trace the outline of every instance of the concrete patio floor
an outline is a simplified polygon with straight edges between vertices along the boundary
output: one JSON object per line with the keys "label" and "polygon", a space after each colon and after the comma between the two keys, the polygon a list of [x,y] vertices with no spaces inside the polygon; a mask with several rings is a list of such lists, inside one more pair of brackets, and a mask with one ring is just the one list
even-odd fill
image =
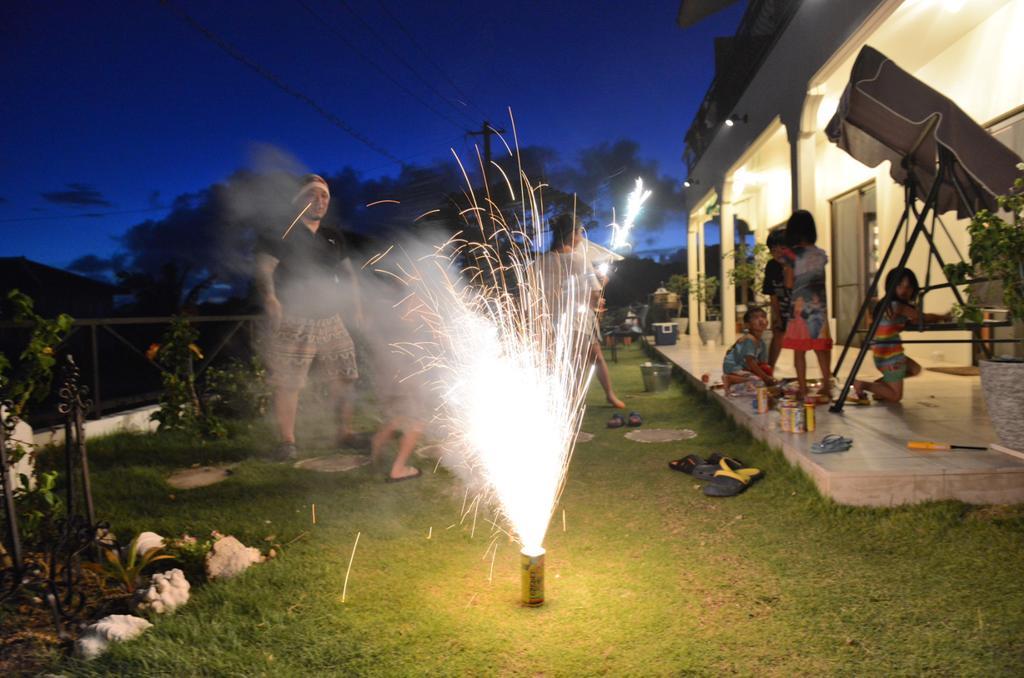
{"label": "concrete patio floor", "polygon": [[[997,441],[988,420],[978,378],[927,371],[906,382],[904,401],[899,404],[846,405],[842,413],[830,413],[826,405],[816,408],[817,427],[813,433],[788,433],[780,430],[778,411],[758,414],[752,409],[750,397],[726,397],[721,389],[709,389],[710,396],[720,403],[729,415],[758,439],[782,451],[788,460],[806,470],[823,494],[844,505],[887,506],[936,500],[954,499],[974,504],[1003,504],[1024,502],[1024,455],[993,450],[914,451],[905,446],[910,439],[987,447]],[[707,389],[700,376],[710,374],[709,384],[721,383],[722,347],[703,347],[697,338],[684,334],[674,346],[651,346],[663,357],[680,368],[692,384]],[[854,445],[848,452],[828,454],[811,454],[810,444],[833,432],[854,439]],[[790,351],[784,351],[776,370],[780,377],[795,376]],[[878,378],[873,366],[865,363],[862,378]],[[816,368],[808,370],[810,379],[819,376]],[[847,356],[847,365],[852,364],[852,356]]]}

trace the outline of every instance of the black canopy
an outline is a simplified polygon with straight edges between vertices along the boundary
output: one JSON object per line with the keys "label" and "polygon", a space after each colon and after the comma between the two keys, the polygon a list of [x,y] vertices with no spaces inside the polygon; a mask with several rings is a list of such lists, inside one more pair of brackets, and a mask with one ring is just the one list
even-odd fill
{"label": "black canopy", "polygon": [[949,181],[939,187],[938,212],[956,209],[962,218],[981,208],[996,209],[995,196],[1008,193],[1018,173],[1016,165],[1021,159],[979,125],[952,101],[898,67],[895,63],[873,48],[865,46],[858,55],[836,113],[826,128],[827,138],[861,162],[873,168],[885,160],[891,161],[890,174],[895,181],[905,185],[909,174],[903,160],[908,159],[923,192],[929,191],[935,179],[940,150],[946,150],[951,167],[947,167],[963,189],[969,205],[963,205],[958,199],[955,186]]}

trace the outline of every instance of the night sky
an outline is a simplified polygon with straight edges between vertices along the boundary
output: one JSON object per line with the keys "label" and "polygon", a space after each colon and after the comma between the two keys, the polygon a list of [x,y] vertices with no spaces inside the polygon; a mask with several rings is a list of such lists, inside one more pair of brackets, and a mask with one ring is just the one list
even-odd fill
{"label": "night sky", "polygon": [[[683,179],[682,138],[713,75],[713,36],[732,35],[746,3],[739,3],[687,31],[674,24],[679,0],[626,3],[618,0],[516,1],[498,4],[396,0],[276,0],[272,2],[209,2],[177,0],[174,5],[285,85],[308,97],[368,142],[364,144],[218,48],[171,9],[154,0],[129,3],[37,2],[22,0],[0,6],[0,66],[4,91],[0,101],[0,256],[22,256],[60,267],[85,254],[108,256],[118,248],[118,237],[135,223],[164,216],[175,196],[207,188],[246,164],[255,143],[268,143],[287,151],[313,170],[332,173],[347,165],[370,177],[397,173],[398,164],[387,156],[418,164],[449,156],[449,146],[467,155],[476,139],[464,133],[487,119],[507,127],[507,107],[512,106],[522,145],[547,145],[569,160],[582,148],[626,138],[639,142],[641,155],[657,160],[663,173]],[[661,233],[659,246],[683,246],[681,226]]]}

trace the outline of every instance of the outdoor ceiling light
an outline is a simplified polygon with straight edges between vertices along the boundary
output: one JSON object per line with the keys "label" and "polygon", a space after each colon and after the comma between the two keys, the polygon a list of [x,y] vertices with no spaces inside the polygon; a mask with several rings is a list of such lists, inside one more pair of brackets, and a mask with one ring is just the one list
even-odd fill
{"label": "outdoor ceiling light", "polygon": [[700,183],[699,180],[694,178],[695,179],[687,179],[683,181],[683,186],[684,188],[688,188],[692,186]]}
{"label": "outdoor ceiling light", "polygon": [[744,114],[741,116],[737,114],[734,114],[725,120],[724,124],[728,127],[732,127],[738,122],[742,122],[746,124],[748,121],[748,115]]}

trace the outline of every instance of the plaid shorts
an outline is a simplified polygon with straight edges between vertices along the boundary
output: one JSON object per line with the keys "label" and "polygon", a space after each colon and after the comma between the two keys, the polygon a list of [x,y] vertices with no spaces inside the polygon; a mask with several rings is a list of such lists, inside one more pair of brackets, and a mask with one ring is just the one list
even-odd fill
{"label": "plaid shorts", "polygon": [[349,382],[358,380],[358,373],[354,343],[340,316],[336,315],[326,319],[307,319],[284,316],[277,328],[271,332],[267,345],[266,356],[270,384],[277,387],[300,389],[305,385],[315,359],[317,366],[313,378],[319,381],[334,382],[340,381]]}

